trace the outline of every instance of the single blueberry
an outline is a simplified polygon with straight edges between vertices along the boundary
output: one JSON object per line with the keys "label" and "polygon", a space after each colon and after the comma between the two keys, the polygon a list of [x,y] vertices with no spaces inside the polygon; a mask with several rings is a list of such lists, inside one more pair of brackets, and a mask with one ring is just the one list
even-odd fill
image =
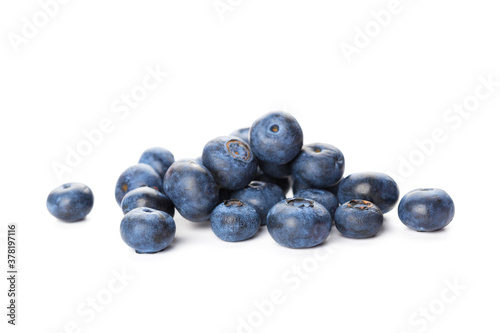
{"label": "single blueberry", "polygon": [[80,183],[73,182],[64,184],[54,189],[48,196],[46,204],[49,211],[52,215],[61,220],[68,222],[73,222],[81,220],[87,216],[92,209],[94,200],[93,194],[89,187]]}
{"label": "single blueberry", "polygon": [[344,236],[351,238],[366,238],[371,237],[377,234],[381,228],[383,223],[383,213],[377,206],[370,202],[365,200],[350,200],[338,208],[335,214],[335,225],[339,232]]}
{"label": "single blueberry", "polygon": [[324,189],[306,188],[308,189],[302,189],[294,193],[295,197],[303,198],[313,200],[319,203],[325,207],[333,218],[336,210],[339,206],[339,202],[334,194]]}
{"label": "single blueberry", "polygon": [[231,199],[225,201],[217,206],[211,213],[210,220],[211,228],[216,236],[225,241],[234,242],[246,240],[254,236],[260,228],[260,218],[259,216],[253,207],[237,199]]}
{"label": "single blueberry", "polygon": [[338,198],[341,204],[343,204],[353,199],[367,200],[375,205],[384,213],[386,213],[393,209],[397,202],[399,197],[399,189],[395,181],[389,176],[383,173],[365,172],[360,173],[353,173],[342,180],[339,186],[338,193]]}
{"label": "single blueberry", "polygon": [[212,210],[218,204],[219,196],[219,189],[215,180],[209,170],[192,159],[175,161],[167,171],[164,178],[163,185],[164,192],[174,204],[180,214],[188,220],[195,222],[208,221]]}
{"label": "single blueberry", "polygon": [[259,167],[262,172],[267,175],[271,177],[279,179],[286,178],[291,175],[291,163],[282,164],[278,164],[259,160]]}
{"label": "single blueberry", "polygon": [[256,174],[258,165],[256,159],[247,143],[236,137],[228,136],[222,136],[209,141],[204,147],[202,157],[203,165],[211,172],[219,186],[227,189],[234,190],[243,188],[253,179]]}
{"label": "single blueberry", "polygon": [[134,189],[138,188],[142,186],[147,186],[161,191],[162,187],[162,179],[154,169],[149,165],[143,163],[139,163],[128,168],[120,175],[115,187],[115,199],[119,206],[121,206],[121,203],[125,194]]}
{"label": "single blueberry", "polygon": [[155,148],[150,148],[143,152],[138,162],[150,165],[162,178],[165,173],[172,163],[175,161],[174,156],[170,151],[164,148],[158,147],[153,147]]}
{"label": "single blueberry", "polygon": [[315,246],[321,244],[329,235],[332,225],[332,217],[325,207],[315,201],[301,198],[295,198],[293,199],[286,199],[280,202],[271,208],[267,217],[267,228],[273,239],[278,243],[283,246],[291,248],[306,248]]}
{"label": "single blueberry", "polygon": [[122,219],[120,227],[121,236],[125,243],[132,248],[138,253],[153,253],[158,252],[166,248],[172,241],[175,235],[176,227],[174,220],[170,215],[164,212],[150,208],[140,207],[128,212]]}
{"label": "single blueberry", "polygon": [[258,181],[252,181],[246,188],[233,192],[231,198],[238,199],[246,203],[254,208],[260,216],[261,224],[265,226],[268,212],[275,204],[285,199],[285,195],[279,186],[275,184]]}
{"label": "single blueberry", "polygon": [[312,144],[304,145],[300,153],[292,162],[291,167],[293,177],[302,181],[314,188],[327,188],[335,185],[342,177],[344,172],[345,166],[344,156],[340,150],[332,145],[321,143],[314,143]]}
{"label": "single blueberry", "polygon": [[231,136],[235,136],[239,138],[245,142],[245,143],[249,144],[249,128],[241,128],[230,133],[229,135]]}
{"label": "single blueberry", "polygon": [[441,229],[448,225],[453,219],[455,212],[455,208],[454,203],[450,196],[443,190],[435,188],[427,188],[425,189],[416,189],[406,194],[402,199],[398,207],[398,214],[401,221],[410,228],[417,231],[433,231]]}
{"label": "single blueberry", "polygon": [[121,207],[124,214],[136,208],[142,207],[146,207],[162,211],[172,216],[173,217],[175,212],[175,208],[173,204],[169,198],[164,194],[157,190],[146,186],[142,186],[138,188],[128,192],[124,197],[122,201]]}
{"label": "single blueberry", "polygon": [[293,160],[299,153],[302,147],[303,141],[303,132],[297,120],[290,114],[283,112],[271,112],[256,120],[251,127],[249,132],[250,146],[254,154],[259,160],[269,162],[280,164],[285,164]]}

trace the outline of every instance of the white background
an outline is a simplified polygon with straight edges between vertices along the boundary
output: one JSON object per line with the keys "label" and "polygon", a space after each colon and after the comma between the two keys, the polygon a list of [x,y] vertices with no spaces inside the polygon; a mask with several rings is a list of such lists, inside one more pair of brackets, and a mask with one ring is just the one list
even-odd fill
{"label": "white background", "polygon": [[[22,34],[23,25],[41,10],[38,1],[3,1],[0,6],[1,41],[0,46],[1,173],[2,233],[5,237],[7,223],[18,222],[19,270],[18,325],[15,329],[6,324],[6,280],[1,284],[2,326],[20,332],[63,332],[76,322],[80,332],[237,332],[242,320],[253,325],[238,330],[244,332],[443,332],[498,331],[499,272],[498,163],[500,85],[464,118],[443,119],[447,109],[473,98],[481,76],[500,82],[499,5],[491,0],[463,1],[401,0],[399,12],[348,62],[341,50],[342,42],[354,45],[357,28],[373,27],[370,12],[387,9],[389,1],[296,1],[232,0],[223,21],[210,1],[68,1],[47,23],[15,50],[9,38]],[[346,157],[346,174],[359,171],[382,171],[397,176],[402,194],[419,187],[443,187],[456,202],[456,218],[443,232],[415,233],[400,223],[395,210],[387,214],[383,231],[374,239],[358,240],[343,238],[335,229],[324,245],[312,250],[293,250],[277,246],[263,227],[254,239],[239,243],[225,243],[214,236],[208,225],[191,223],[176,215],[177,235],[167,251],[153,255],[137,255],[120,240],[119,228],[122,213],[114,199],[114,186],[119,173],[137,161],[144,148],[161,145],[171,150],[177,158],[198,157],[209,139],[249,125],[260,115],[280,108],[292,113],[303,127],[306,143],[325,142],[339,147]],[[89,184],[95,195],[94,209],[84,222],[69,224],[56,220],[46,211],[45,198],[54,187],[69,180]],[[81,131],[96,129],[104,118],[113,121],[113,128],[71,171],[58,178],[52,167],[54,162],[65,163],[68,146],[74,148],[86,138]],[[113,112],[113,103],[142,83],[147,67],[168,71],[169,76],[125,117]],[[436,127],[446,136],[422,158],[415,141],[428,140]],[[109,297],[108,285],[123,268],[133,279],[120,291]],[[76,312],[96,295],[109,302],[92,317]],[[281,293],[280,304],[268,306],[264,316],[254,302],[268,304],[271,293]],[[413,172],[401,171],[401,159],[411,158],[417,162]],[[430,306],[432,319],[424,319],[417,312]],[[457,283],[466,290],[448,291],[448,283]],[[304,266],[309,273],[293,273],[292,268]],[[5,260],[5,238],[0,257]]]}

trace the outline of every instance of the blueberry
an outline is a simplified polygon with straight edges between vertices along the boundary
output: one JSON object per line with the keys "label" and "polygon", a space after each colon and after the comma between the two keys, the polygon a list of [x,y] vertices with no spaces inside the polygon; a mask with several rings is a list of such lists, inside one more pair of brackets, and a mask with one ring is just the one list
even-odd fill
{"label": "blueberry", "polygon": [[250,141],[250,146],[256,157],[260,160],[280,164],[285,164],[293,160],[299,153],[302,147],[303,141],[303,132],[297,120],[290,114],[283,112],[271,112],[256,120],[251,127],[249,135]]}
{"label": "blueberry", "polygon": [[175,161],[167,171],[164,178],[163,185],[164,192],[172,201],[180,214],[188,220],[195,222],[208,221],[212,210],[218,204],[219,196],[219,189],[215,180],[209,170],[192,159]]}
{"label": "blueberry", "polygon": [[285,178],[286,178],[291,175],[291,165],[290,163],[282,164],[278,164],[270,162],[262,161],[259,160],[259,166],[263,173],[271,177],[280,179]]}
{"label": "blueberry", "polygon": [[230,133],[230,136],[235,136],[239,138],[245,142],[245,143],[249,144],[249,128],[241,128]]}
{"label": "blueberry", "polygon": [[52,215],[61,220],[68,222],[73,222],[81,220],[86,217],[92,208],[94,199],[93,194],[89,187],[80,183],[73,182],[64,184],[56,188],[49,194],[46,202],[47,208]]}
{"label": "blueberry", "polygon": [[146,207],[162,211],[172,216],[173,218],[175,211],[174,206],[170,199],[165,195],[159,191],[146,186],[142,186],[138,188],[128,192],[124,197],[122,201],[121,207],[124,214],[136,208],[142,207]]}
{"label": "blueberry", "polygon": [[150,165],[162,178],[165,173],[172,163],[175,161],[174,156],[170,151],[164,148],[158,147],[153,147],[155,148],[150,148],[143,152],[138,162]]}
{"label": "blueberry", "polygon": [[144,163],[140,163],[135,165],[128,168],[120,175],[115,187],[115,198],[117,203],[121,206],[121,203],[125,194],[134,189],[138,188],[142,186],[147,186],[161,191],[162,187],[162,179],[158,174],[152,167]]}
{"label": "blueberry", "polygon": [[377,206],[370,202],[365,200],[350,200],[338,208],[335,214],[335,225],[339,232],[344,236],[351,238],[368,238],[373,236],[378,233],[382,226],[383,222],[383,213]]}
{"label": "blueberry", "polygon": [[448,225],[453,219],[455,212],[454,202],[446,192],[440,189],[434,188],[428,188],[424,189],[416,189],[406,194],[402,199],[398,207],[398,214],[401,221],[410,228],[417,231],[433,231],[441,229]]}
{"label": "blueberry", "polygon": [[140,207],[128,212],[122,219],[120,227],[121,237],[127,245],[136,250],[137,253],[153,253],[158,252],[166,248],[172,241],[175,235],[176,227],[174,220],[170,215],[162,211],[144,207]]}
{"label": "blueberry", "polygon": [[333,218],[336,210],[339,206],[339,202],[334,194],[324,189],[306,188],[308,189],[302,189],[294,193],[294,197],[304,198],[316,201],[325,207]]}
{"label": "blueberry", "polygon": [[257,174],[254,179],[255,180],[274,184],[278,185],[282,190],[285,195],[288,193],[291,187],[291,181],[290,177],[284,178],[277,178],[271,177],[263,173],[262,171],[258,170]]}
{"label": "blueberry", "polygon": [[353,199],[367,200],[377,206],[384,214],[393,209],[397,202],[399,197],[399,189],[395,181],[388,175],[381,173],[362,172],[364,173],[353,173],[341,181],[338,191],[338,198],[341,204],[345,203]]}
{"label": "blueberry", "polygon": [[232,198],[241,200],[254,208],[260,216],[261,224],[265,226],[268,212],[275,204],[285,199],[285,195],[279,186],[275,184],[258,181],[252,181],[247,187],[233,193]]}
{"label": "blueberry", "polygon": [[269,212],[267,218],[267,227],[273,239],[278,243],[283,246],[291,248],[306,248],[315,246],[322,243],[328,236],[332,226],[332,218],[328,211],[320,204],[312,200],[300,198],[286,199],[273,206]]}
{"label": "blueberry", "polygon": [[209,141],[204,147],[202,157],[203,165],[211,172],[219,186],[227,189],[234,190],[243,188],[253,179],[256,174],[258,165],[256,160],[248,144],[236,137],[222,136]]}
{"label": "blueberry", "polygon": [[294,159],[291,165],[292,174],[295,179],[298,179],[314,188],[327,188],[335,185],[343,176],[345,165],[344,157],[341,151],[337,148],[331,145],[322,143],[316,143],[303,146],[301,151],[298,156]]}
{"label": "blueberry", "polygon": [[260,228],[260,218],[259,216],[253,207],[237,199],[231,199],[225,201],[217,206],[211,213],[210,220],[211,228],[216,236],[225,241],[234,242],[246,240],[254,236]]}

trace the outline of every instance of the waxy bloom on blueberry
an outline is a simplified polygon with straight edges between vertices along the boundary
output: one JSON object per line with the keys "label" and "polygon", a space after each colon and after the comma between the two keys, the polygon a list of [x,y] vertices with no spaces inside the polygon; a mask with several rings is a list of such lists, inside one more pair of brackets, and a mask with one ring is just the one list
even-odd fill
{"label": "waxy bloom on blueberry", "polygon": [[348,176],[341,181],[338,190],[338,198],[341,204],[345,203],[351,200],[356,199],[365,200],[370,202],[377,206],[383,213],[387,213],[395,207],[399,197],[399,189],[395,181],[389,176],[383,173],[369,172],[363,172],[359,173],[354,173]]}
{"label": "waxy bloom on blueberry", "polygon": [[293,160],[301,150],[303,142],[303,132],[297,120],[290,114],[283,112],[271,112],[256,120],[250,128],[250,146],[256,157],[262,161],[280,164],[284,164]]}
{"label": "waxy bloom on blueberry", "polygon": [[332,225],[332,217],[325,207],[315,201],[301,198],[295,198],[291,199],[286,199],[273,206],[269,212],[267,218],[267,228],[273,239],[280,245],[291,248],[306,248],[315,246],[321,244],[329,235]]}
{"label": "waxy bloom on blueberry", "polygon": [[377,206],[370,202],[365,200],[350,200],[349,202],[345,203],[336,210],[335,217],[335,225],[341,234],[347,237],[354,238],[366,238],[371,237],[377,234],[381,228],[383,223],[383,213]]}
{"label": "waxy bloom on blueberry", "polygon": [[210,218],[211,227],[215,235],[224,241],[233,242],[247,240],[256,234],[260,226],[260,218],[259,216],[253,207],[237,199],[231,199],[225,201],[217,206],[212,212]]}
{"label": "waxy bloom on blueberry", "polygon": [[141,207],[128,212],[123,218],[120,227],[121,236],[124,242],[139,253],[153,253],[158,252],[166,248],[172,241],[175,235],[176,227],[174,220],[169,214],[155,209]]}
{"label": "waxy bloom on blueberry", "polygon": [[455,208],[454,203],[450,196],[443,190],[435,188],[428,188],[424,189],[416,189],[406,194],[402,199],[398,207],[398,214],[401,221],[410,228],[417,231],[435,231],[443,228],[451,222],[455,213]]}
{"label": "waxy bloom on blueberry", "polygon": [[188,220],[195,222],[208,221],[213,208],[218,204],[219,198],[219,189],[215,180],[209,170],[192,159],[175,161],[167,171],[164,178],[163,185],[164,192],[174,204],[180,214]]}
{"label": "waxy bloom on blueberry", "polygon": [[149,165],[141,163],[139,163],[128,168],[122,173],[117,181],[115,188],[115,198],[117,203],[121,206],[121,203],[125,194],[132,190],[133,190],[142,186],[147,186],[161,191],[162,187],[162,180],[158,173]]}
{"label": "waxy bloom on blueberry", "polygon": [[162,178],[165,173],[172,163],[175,161],[174,156],[170,151],[164,148],[157,147],[150,148],[143,152],[138,162],[150,165]]}
{"label": "waxy bloom on blueberry", "polygon": [[209,141],[205,146],[203,151],[202,158],[203,165],[211,172],[219,186],[231,190],[235,190],[243,188],[253,179],[256,174],[258,165],[256,159],[247,143],[236,137],[228,136],[222,136]]}
{"label": "waxy bloom on blueberry", "polygon": [[81,220],[92,210],[94,198],[93,194],[89,187],[80,183],[72,182],[74,183],[67,183],[60,186],[51,191],[46,201],[47,208],[51,214],[57,218],[67,222],[73,222]]}
{"label": "waxy bloom on blueberry", "polygon": [[322,143],[313,143],[315,144],[304,145],[300,153],[292,162],[291,167],[293,177],[307,184],[314,188],[328,188],[333,186],[339,182],[343,175],[345,167],[344,157],[341,151],[337,148],[331,145]]}
{"label": "waxy bloom on blueberry", "polygon": [[308,189],[302,189],[294,193],[294,197],[303,198],[313,200],[319,203],[325,207],[329,212],[333,218],[336,210],[339,206],[339,202],[334,194],[324,189],[306,188]]}
{"label": "waxy bloom on blueberry", "polygon": [[124,214],[136,208],[143,207],[151,208],[165,212],[173,217],[175,212],[175,208],[173,204],[169,198],[164,194],[157,190],[146,186],[142,186],[129,192],[125,195],[122,201],[121,207]]}
{"label": "waxy bloom on blueberry", "polygon": [[243,189],[233,192],[231,198],[238,199],[250,205],[256,210],[260,217],[262,225],[265,225],[268,212],[275,204],[285,199],[285,195],[279,186],[275,184],[258,181],[252,181],[248,186]]}

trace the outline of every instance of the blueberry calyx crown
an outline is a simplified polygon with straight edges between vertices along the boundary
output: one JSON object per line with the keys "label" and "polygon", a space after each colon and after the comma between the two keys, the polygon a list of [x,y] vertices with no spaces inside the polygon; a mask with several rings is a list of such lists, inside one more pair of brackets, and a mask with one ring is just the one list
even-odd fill
{"label": "blueberry calyx crown", "polygon": [[250,159],[251,153],[249,149],[240,141],[235,139],[231,140],[229,140],[226,144],[227,151],[229,152],[231,156],[235,158],[243,161],[247,161]]}
{"label": "blueberry calyx crown", "polygon": [[244,203],[241,201],[237,199],[229,199],[224,201],[224,205],[227,207],[234,206],[241,207],[239,206],[244,206]]}
{"label": "blueberry calyx crown", "polygon": [[279,126],[275,124],[271,126],[270,129],[271,132],[276,133],[279,131]]}
{"label": "blueberry calyx crown", "polygon": [[322,152],[322,148],[318,146],[316,146],[312,147],[312,148],[315,153],[319,153]]}
{"label": "blueberry calyx crown", "polygon": [[300,208],[305,207],[314,207],[314,202],[311,200],[306,199],[302,198],[292,198],[290,199],[286,199],[286,204],[289,205]]}
{"label": "blueberry calyx crown", "polygon": [[374,205],[374,204],[368,201],[364,200],[353,199],[348,202],[347,205],[348,208],[352,208],[362,210],[367,210],[375,206]]}
{"label": "blueberry calyx crown", "polygon": [[251,181],[248,186],[248,187],[255,188],[260,188],[265,186],[265,182],[259,181]]}

